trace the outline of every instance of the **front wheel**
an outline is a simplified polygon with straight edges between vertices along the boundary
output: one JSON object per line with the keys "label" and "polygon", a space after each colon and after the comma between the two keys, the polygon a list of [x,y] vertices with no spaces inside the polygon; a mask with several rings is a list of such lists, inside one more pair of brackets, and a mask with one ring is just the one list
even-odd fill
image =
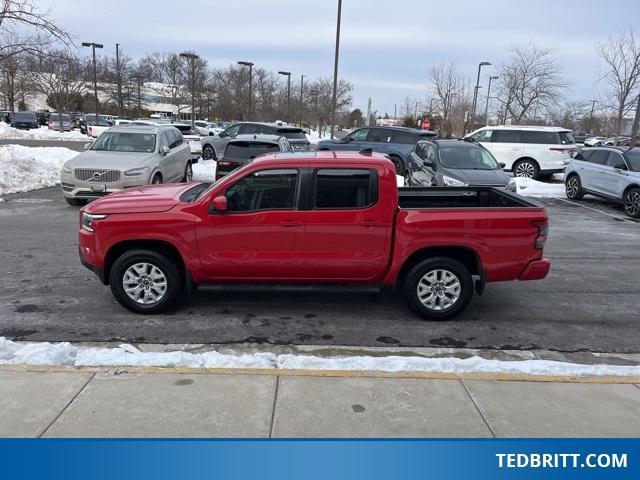
{"label": "front wheel", "polygon": [[152,186],[153,185],[157,185],[162,183],[162,176],[158,173],[156,173],[153,177],[151,181]]}
{"label": "front wheel", "polygon": [[627,215],[633,218],[640,218],[640,188],[633,188],[624,194],[624,208]]}
{"label": "front wheel", "polygon": [[435,257],[420,262],[410,270],[405,279],[404,286],[404,296],[410,308],[424,319],[431,320],[445,320],[453,317],[466,308],[473,296],[473,282],[470,272],[463,264],[456,260],[444,257]]}
{"label": "front wheel", "polygon": [[568,199],[575,200],[580,200],[584,197],[584,192],[582,188],[580,178],[576,175],[572,175],[565,181],[566,195]]}
{"label": "front wheel", "polygon": [[186,163],[183,179],[183,182],[192,182],[193,178],[193,172],[192,165],[191,161],[187,161],[187,165]]}
{"label": "front wheel", "polygon": [[205,145],[203,148],[202,153],[203,159],[208,160],[216,160],[216,155],[214,147],[211,145]]}
{"label": "front wheel", "polygon": [[403,163],[401,159],[395,156],[390,156],[390,158],[394,165],[396,172],[397,176],[398,175],[404,176],[404,168]]}
{"label": "front wheel", "polygon": [[526,160],[521,160],[516,163],[513,168],[514,176],[519,177],[528,178],[536,180],[539,178],[539,168],[536,162],[532,160],[524,159]]}
{"label": "front wheel", "polygon": [[115,261],[109,276],[111,291],[118,302],[126,308],[136,313],[153,314],[166,311],[175,306],[182,292],[182,279],[175,264],[167,257],[157,252],[149,250],[132,250],[124,254]]}

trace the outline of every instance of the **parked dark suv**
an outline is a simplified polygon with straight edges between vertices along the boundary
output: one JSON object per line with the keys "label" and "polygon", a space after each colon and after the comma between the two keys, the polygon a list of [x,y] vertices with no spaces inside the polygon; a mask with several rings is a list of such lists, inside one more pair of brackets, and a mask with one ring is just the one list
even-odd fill
{"label": "parked dark suv", "polygon": [[33,129],[38,129],[40,126],[38,118],[34,112],[16,112],[11,123],[11,127],[18,129],[26,130]]}
{"label": "parked dark suv", "polygon": [[315,148],[320,151],[325,150],[345,150],[360,151],[368,149],[388,155],[393,162],[399,175],[404,175],[409,157],[416,143],[421,140],[432,139],[437,136],[436,132],[402,127],[382,127],[370,126],[357,129],[352,132],[341,140],[336,139],[320,141]]}
{"label": "parked dark suv", "polygon": [[201,140],[202,146],[202,155],[204,159],[217,159],[223,155],[228,142],[239,135],[254,135],[258,134],[282,136],[286,138],[294,152],[309,150],[310,143],[305,133],[304,129],[297,127],[275,123],[241,122],[233,125],[227,128],[217,135],[206,136]]}

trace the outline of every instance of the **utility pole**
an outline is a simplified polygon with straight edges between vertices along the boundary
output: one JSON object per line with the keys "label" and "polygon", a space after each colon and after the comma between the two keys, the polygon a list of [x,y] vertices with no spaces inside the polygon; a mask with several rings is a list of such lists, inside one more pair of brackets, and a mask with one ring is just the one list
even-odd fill
{"label": "utility pole", "polygon": [[93,56],[93,78],[94,88],[95,110],[95,120],[97,125],[98,119],[98,110],[99,106],[97,90],[97,77],[96,56],[95,49],[97,48],[101,49],[104,45],[95,43],[88,42],[83,42],[82,45],[84,47],[91,47]]}
{"label": "utility pole", "polygon": [[371,125],[371,117],[372,103],[372,99],[370,96],[368,100],[367,115],[366,124],[367,126]]}
{"label": "utility pole", "polygon": [[288,123],[290,120],[289,116],[290,108],[290,88],[291,72],[283,71],[279,71],[278,74],[282,75],[287,76],[287,93],[286,112],[286,116],[285,121]]}
{"label": "utility pole", "polygon": [[430,100],[429,116],[432,117],[433,113],[433,103],[435,99],[435,98],[432,97]]}
{"label": "utility pole", "polygon": [[302,127],[303,119],[303,93],[304,79],[305,75],[303,74],[301,75],[300,94],[299,117],[299,121],[300,127]]}
{"label": "utility pole", "polygon": [[248,66],[249,68],[249,92],[248,105],[247,118],[244,120],[248,120],[251,118],[252,102],[252,68],[254,65],[254,63],[246,61],[239,61],[237,62],[239,65]]}
{"label": "utility pole", "polygon": [[191,71],[191,117],[191,125],[194,129],[195,113],[195,61],[200,58],[198,55],[192,52],[184,52],[180,53],[180,57],[186,58],[190,63]]}
{"label": "utility pole", "polygon": [[484,116],[485,118],[485,122],[488,126],[488,111],[490,96],[491,86],[492,80],[498,79],[500,77],[496,76],[490,76],[488,86],[486,103],[485,108],[485,112]]}
{"label": "utility pole", "polygon": [[638,134],[640,119],[640,95],[638,95],[635,115],[632,127],[630,142],[630,148],[636,146],[638,143]]}
{"label": "utility pole", "polygon": [[116,43],[116,76],[117,86],[118,108],[118,116],[122,118],[123,112],[123,108],[122,85],[122,79],[120,67],[119,52],[119,45],[120,44]]}
{"label": "utility pole", "polygon": [[596,100],[592,100],[592,106],[590,112],[588,127],[589,133],[592,133],[592,123],[595,106]]}
{"label": "utility pole", "polygon": [[337,92],[338,72],[339,50],[340,35],[341,15],[342,0],[338,0],[337,22],[334,66],[333,90],[332,99],[332,112],[331,119],[330,138],[333,139],[334,137],[335,120],[337,104]]}
{"label": "utility pole", "polygon": [[396,123],[397,113],[397,104],[394,104],[394,114],[393,118],[394,122],[394,127]]}

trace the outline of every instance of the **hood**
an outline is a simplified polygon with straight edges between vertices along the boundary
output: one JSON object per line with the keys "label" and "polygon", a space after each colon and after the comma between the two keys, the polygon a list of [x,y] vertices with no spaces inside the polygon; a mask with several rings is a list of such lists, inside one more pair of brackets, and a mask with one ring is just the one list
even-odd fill
{"label": "hood", "polygon": [[152,185],[130,188],[105,196],[87,205],[84,210],[88,213],[98,214],[154,213],[163,212],[169,210],[179,203],[180,196],[187,190],[198,183],[181,183],[179,184],[174,184]]}
{"label": "hood", "polygon": [[142,153],[130,152],[114,152],[86,150],[66,163],[69,168],[87,168],[125,170],[137,167],[144,166],[148,160],[152,158],[155,154],[143,152]]}
{"label": "hood", "polygon": [[489,170],[456,169],[450,169],[442,167],[438,173],[454,178],[469,184],[470,185],[508,185],[510,180],[509,176],[501,169]]}

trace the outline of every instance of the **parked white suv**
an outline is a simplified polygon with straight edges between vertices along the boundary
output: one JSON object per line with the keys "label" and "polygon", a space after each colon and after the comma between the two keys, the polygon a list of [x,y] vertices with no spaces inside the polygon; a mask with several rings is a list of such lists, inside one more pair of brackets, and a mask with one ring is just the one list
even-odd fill
{"label": "parked white suv", "polygon": [[504,164],[503,168],[508,171],[512,171],[515,176],[537,179],[544,177],[549,177],[553,174],[563,172],[567,163],[571,160],[576,152],[577,148],[571,130],[559,127],[506,125],[502,126],[484,127],[473,132],[469,136],[489,150],[500,164]]}

